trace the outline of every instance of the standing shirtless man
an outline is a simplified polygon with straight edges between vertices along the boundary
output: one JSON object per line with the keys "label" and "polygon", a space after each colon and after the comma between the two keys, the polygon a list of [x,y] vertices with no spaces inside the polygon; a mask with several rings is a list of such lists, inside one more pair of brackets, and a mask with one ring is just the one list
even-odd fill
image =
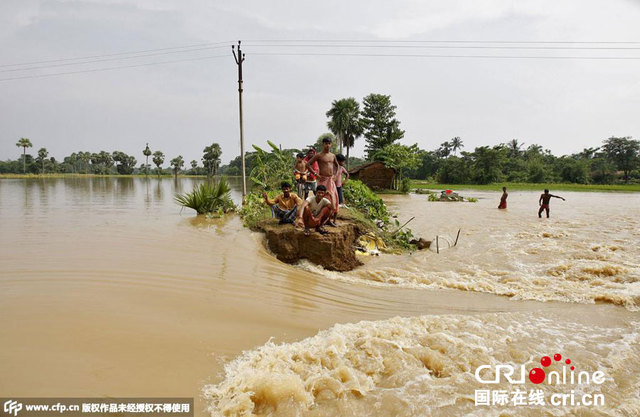
{"label": "standing shirtless man", "polygon": [[539,203],[540,207],[538,213],[539,218],[543,217],[542,216],[542,212],[546,210],[546,217],[549,218],[549,204],[550,200],[552,197],[561,199],[564,201],[566,200],[562,197],[550,194],[548,189],[545,189],[543,195],[542,193],[539,199]]}
{"label": "standing shirtless man", "polygon": [[317,181],[318,186],[323,184],[326,189],[326,198],[330,199],[334,219],[326,224],[330,226],[336,226],[335,221],[337,217],[338,207],[338,195],[335,180],[336,175],[339,171],[339,164],[334,153],[330,152],[332,142],[330,138],[326,137],[322,140],[323,146],[322,152],[315,155],[307,162],[307,166],[310,166],[317,161],[319,167]]}

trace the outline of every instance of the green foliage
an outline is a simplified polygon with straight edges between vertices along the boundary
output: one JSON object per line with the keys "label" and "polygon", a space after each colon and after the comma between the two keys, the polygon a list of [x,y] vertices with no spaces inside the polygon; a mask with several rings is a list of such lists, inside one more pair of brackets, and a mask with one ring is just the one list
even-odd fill
{"label": "green foliage", "polygon": [[402,193],[409,193],[411,189],[411,181],[409,178],[405,177],[406,178],[402,178],[399,189]]}
{"label": "green foliage", "polygon": [[[261,221],[271,217],[271,210],[265,203],[261,193],[256,192],[252,193],[249,193],[246,197],[245,203],[241,209],[240,213],[243,219],[243,225],[253,230],[257,229],[257,224]],[[267,192],[269,198],[273,199],[279,193],[275,190]]]}
{"label": "green foliage", "polygon": [[501,169],[506,159],[506,148],[497,147],[491,148],[487,146],[483,146],[475,149],[475,150],[471,158],[472,160],[472,165],[471,169],[473,182],[480,184],[486,184],[500,181],[502,176],[502,171]]}
{"label": "green foliage", "polygon": [[468,199],[467,197],[467,201],[473,203],[479,202],[478,201],[478,199],[473,197],[469,197]]}
{"label": "green foliage", "polygon": [[640,164],[640,141],[634,140],[630,137],[616,138],[618,137],[612,137],[606,140],[605,140],[602,149],[607,158],[620,170],[623,172],[625,182],[628,182],[630,172]]}
{"label": "green foliage", "polygon": [[164,153],[161,151],[155,151],[153,154],[152,162],[156,165],[156,171],[158,176],[160,176],[162,170],[161,165],[163,164],[165,157]]}
{"label": "green foliage", "polygon": [[346,161],[348,167],[349,165],[349,156],[350,148],[354,146],[355,140],[363,134],[363,126],[360,119],[360,110],[359,103],[352,97],[333,101],[331,108],[326,114],[329,119],[327,126],[336,136],[338,140],[340,152],[342,152],[343,145],[346,149]]}
{"label": "green foliage", "polygon": [[90,156],[91,167],[91,171],[96,174],[103,175],[109,174],[114,164],[113,156],[108,152],[104,151],[100,151],[99,153],[92,153]]}
{"label": "green foliage", "polygon": [[27,147],[31,147],[33,146],[31,142],[28,138],[20,138],[16,144],[17,147],[22,147],[23,149],[23,173],[26,173],[26,149]]}
{"label": "green foliage", "polygon": [[420,162],[418,152],[418,148],[417,143],[411,146],[407,146],[399,144],[390,144],[378,151],[373,156],[374,160],[382,161],[388,166],[395,169],[396,172],[394,180],[394,189],[399,189],[399,183],[406,174],[411,170],[417,168]]}
{"label": "green foliage", "polygon": [[216,176],[221,160],[220,159],[222,153],[220,145],[214,142],[213,144],[204,148],[202,160],[208,176]]}
{"label": "green foliage", "polygon": [[468,182],[470,181],[468,172],[470,164],[465,163],[460,157],[450,157],[440,162],[436,176],[438,183],[450,183],[457,184]]}
{"label": "green foliage", "polygon": [[148,145],[148,143],[146,143],[146,147],[143,151],[143,155],[144,155],[146,159],[145,163],[141,165],[141,172],[145,174],[146,175],[148,175],[150,171],[149,158],[152,154],[152,152]]}
{"label": "green foliage", "polygon": [[37,161],[41,166],[41,173],[44,174],[45,172],[45,162],[47,162],[47,160],[48,152],[46,148],[40,148],[38,151],[38,155],[36,159],[36,163]]}
{"label": "green foliage", "polygon": [[133,173],[135,167],[136,161],[135,157],[128,155],[123,152],[119,151],[114,151],[112,154],[113,161],[117,162],[116,168],[118,173],[124,175],[129,175]]}
{"label": "green foliage", "polygon": [[393,219],[393,224],[394,230],[391,232],[387,232],[383,234],[383,238],[387,244],[393,247],[402,249],[407,250],[411,250],[416,248],[409,242],[415,237],[410,229],[406,227],[399,229],[401,225],[397,219]]}
{"label": "green foliage", "polygon": [[170,160],[170,164],[172,167],[175,176],[177,177],[178,174],[184,165],[184,161],[182,156],[180,155]]}
{"label": "green foliage", "polygon": [[192,192],[183,194],[175,194],[175,202],[183,207],[192,208],[199,214],[211,213],[219,215],[235,210],[235,206],[230,197],[230,193],[231,189],[226,178],[222,177],[219,181],[207,181],[195,187]]}
{"label": "green foliage", "polygon": [[345,202],[349,207],[354,208],[362,213],[371,221],[381,220],[385,223],[389,222],[390,215],[382,199],[378,196],[368,187],[360,181],[356,180],[350,180],[343,185],[343,191]]}
{"label": "green foliage", "polygon": [[399,128],[400,122],[395,117],[396,106],[392,105],[390,96],[379,94],[370,94],[363,99],[363,110],[360,118],[364,136],[367,143],[366,148],[367,156],[370,160],[377,151],[387,146],[404,137],[404,131]]}
{"label": "green foliage", "polygon": [[401,224],[392,215],[388,210],[383,200],[364,184],[360,181],[356,180],[350,180],[343,185],[344,201],[351,209],[352,216],[356,221],[362,215],[362,219],[358,223],[366,224],[369,229],[380,236],[385,242],[389,246],[393,248],[408,249],[413,247],[408,243],[413,237],[411,230],[405,227],[401,230],[398,230]]}
{"label": "green foliage", "polygon": [[292,150],[280,150],[272,141],[267,141],[272,152],[268,152],[255,145],[252,146],[256,151],[254,166],[250,174],[250,178],[253,182],[266,190],[279,190],[282,181],[292,181],[293,168],[295,161]]}

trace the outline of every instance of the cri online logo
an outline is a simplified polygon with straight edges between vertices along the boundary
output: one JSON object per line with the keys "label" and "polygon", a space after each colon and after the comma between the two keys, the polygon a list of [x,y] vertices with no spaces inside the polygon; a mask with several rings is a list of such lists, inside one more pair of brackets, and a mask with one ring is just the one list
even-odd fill
{"label": "cri online logo", "polygon": [[17,417],[17,413],[23,408],[23,404],[13,400],[9,400],[4,403],[4,407],[3,409],[5,413],[12,414]]}
{"label": "cri online logo", "polygon": [[[602,384],[605,379],[603,371],[597,371],[592,374],[586,371],[574,372],[575,368],[572,364],[571,359],[565,359],[561,372],[555,370],[548,373],[548,378],[544,368],[551,366],[553,360],[548,356],[543,356],[540,361],[542,368],[538,367],[531,369],[528,374],[528,380],[534,384],[540,384],[547,380],[547,384],[561,385],[572,384]],[[479,375],[483,370],[492,368],[492,365],[483,365],[477,368],[475,373],[475,377],[478,382],[486,384],[497,384],[501,382],[502,375],[508,381],[513,384],[524,384],[526,380],[526,372],[525,365],[520,365],[520,373],[519,378],[516,374],[516,368],[511,365],[503,365],[501,364],[494,367],[493,379],[485,379]],[[562,355],[558,353],[552,356],[554,361],[561,363],[562,359]],[[567,372],[567,366],[571,367]]]}

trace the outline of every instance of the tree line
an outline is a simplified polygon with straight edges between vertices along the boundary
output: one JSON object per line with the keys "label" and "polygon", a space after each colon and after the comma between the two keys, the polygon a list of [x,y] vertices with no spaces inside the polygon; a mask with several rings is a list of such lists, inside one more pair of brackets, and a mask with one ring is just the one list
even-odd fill
{"label": "tree line", "polygon": [[[204,148],[202,159],[202,166],[198,166],[198,161],[194,160],[190,162],[191,169],[184,170],[185,162],[181,154],[168,161],[170,168],[162,168],[166,158],[164,153],[160,150],[152,151],[147,143],[141,154],[145,157],[145,162],[136,167],[137,161],[135,157],[118,150],[111,152],[106,151],[92,152],[75,152],[65,157],[60,161],[51,156],[46,148],[39,148],[36,157],[26,152],[27,148],[34,147],[29,138],[22,138],[15,144],[22,149],[22,157],[18,160],[0,161],[0,173],[27,174],[53,174],[62,173],[106,175],[130,175],[134,174],[149,175],[165,175],[169,174],[204,175],[213,176],[217,174],[220,166],[222,151],[218,143],[214,143]],[[149,162],[150,156],[153,167]]]}
{"label": "tree line", "polygon": [[[420,179],[453,184],[485,184],[495,182],[527,182],[536,183],[553,182],[609,184],[617,182],[640,181],[640,142],[630,137],[613,137],[603,140],[602,146],[559,157],[537,144],[526,145],[516,138],[493,146],[480,146],[469,152],[463,150],[464,144],[460,137],[455,137],[440,144],[437,148],[430,150],[420,149],[417,144],[405,145],[399,142],[406,136],[396,116],[396,108],[389,95],[371,93],[362,99],[362,105],[353,97],[334,100],[326,113],[328,133],[321,134],[316,141],[301,148],[278,149],[278,154],[287,155],[293,161],[295,154],[312,147],[320,150],[322,138],[330,136],[334,143],[333,153],[346,153],[347,166],[352,168],[368,161],[378,160],[395,169],[397,186],[408,179]],[[46,148],[41,148],[35,158],[25,152],[32,142],[23,137],[15,144],[23,150],[22,160],[0,162],[0,173],[40,173],[147,174],[163,175],[164,152],[158,151],[152,152],[148,145],[143,151],[145,162],[136,168],[136,158],[120,151],[91,153],[79,152],[69,155],[60,162],[49,156]],[[216,142],[203,150],[202,167],[194,160],[190,162],[191,168],[183,172],[188,175],[241,175],[241,157],[235,157],[228,165],[220,166],[221,148]],[[260,148],[245,153],[246,173],[250,175],[260,157]],[[352,157],[349,151],[361,137],[366,141],[364,158]],[[182,155],[170,160],[171,171],[176,175],[184,169]],[[149,156],[155,167],[149,165]]]}

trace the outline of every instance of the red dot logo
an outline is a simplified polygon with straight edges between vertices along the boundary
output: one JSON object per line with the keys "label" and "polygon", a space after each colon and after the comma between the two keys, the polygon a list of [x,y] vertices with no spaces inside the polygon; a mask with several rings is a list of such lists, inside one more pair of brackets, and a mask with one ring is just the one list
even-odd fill
{"label": "red dot logo", "polygon": [[556,361],[560,361],[562,358],[561,354],[558,353],[554,355],[554,360]]}
{"label": "red dot logo", "polygon": [[529,378],[531,382],[535,384],[539,384],[543,382],[546,376],[544,371],[540,368],[533,368],[529,373]]}
{"label": "red dot logo", "polygon": [[551,362],[551,361],[550,357],[546,356],[545,356],[541,358],[541,362],[540,360],[542,366],[546,367],[550,366]]}

